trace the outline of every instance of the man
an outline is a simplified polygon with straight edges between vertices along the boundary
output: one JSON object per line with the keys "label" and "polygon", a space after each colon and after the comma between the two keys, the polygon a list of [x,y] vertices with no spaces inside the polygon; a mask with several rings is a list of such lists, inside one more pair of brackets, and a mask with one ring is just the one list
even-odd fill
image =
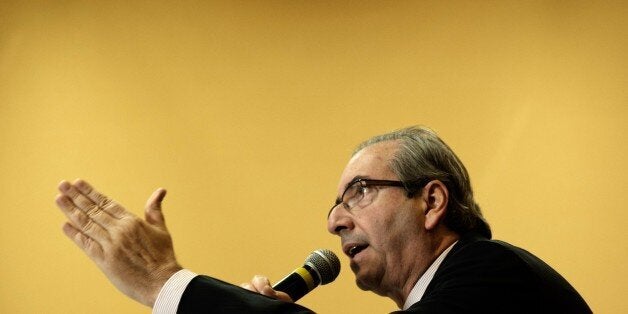
{"label": "man", "polygon": [[[417,313],[591,313],[590,309],[573,287],[549,266],[531,254],[504,242],[491,240],[491,231],[474,199],[466,169],[450,148],[433,132],[425,128],[408,128],[372,138],[359,146],[341,176],[337,199],[328,216],[328,231],[341,238],[343,251],[350,259],[358,287],[393,299],[401,310]],[[179,266],[174,256],[171,240],[165,226],[160,204],[166,194],[163,189],[156,190],[147,203],[146,220],[137,219],[119,205],[97,192],[85,182],[80,180],[72,184],[62,181],[57,202],[69,219],[64,230],[96,263],[107,276],[122,292],[144,304],[154,307],[154,312],[309,312],[304,308],[290,302],[288,295],[273,290],[265,277],[257,277],[243,286],[257,294],[206,276],[199,276]]]}

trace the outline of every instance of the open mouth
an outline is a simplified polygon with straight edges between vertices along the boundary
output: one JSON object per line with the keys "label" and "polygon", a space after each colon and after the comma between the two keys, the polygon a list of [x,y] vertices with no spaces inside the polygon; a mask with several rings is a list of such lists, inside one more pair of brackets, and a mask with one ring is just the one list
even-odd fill
{"label": "open mouth", "polygon": [[347,250],[347,255],[352,258],[355,256],[367,247],[369,246],[367,245],[357,245],[350,247],[348,251]]}

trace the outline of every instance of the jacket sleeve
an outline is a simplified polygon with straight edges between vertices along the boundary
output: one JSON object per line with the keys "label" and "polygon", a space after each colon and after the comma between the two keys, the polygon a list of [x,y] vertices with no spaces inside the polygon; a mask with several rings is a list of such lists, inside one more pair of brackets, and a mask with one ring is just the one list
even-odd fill
{"label": "jacket sleeve", "polygon": [[197,276],[187,286],[178,306],[177,313],[313,313],[312,311],[297,304],[278,300],[259,294],[208,276]]}

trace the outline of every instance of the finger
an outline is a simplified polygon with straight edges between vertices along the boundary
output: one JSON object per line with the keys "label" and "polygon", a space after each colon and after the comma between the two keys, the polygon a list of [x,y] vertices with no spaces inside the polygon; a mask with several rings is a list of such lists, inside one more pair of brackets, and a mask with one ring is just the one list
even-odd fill
{"label": "finger", "polygon": [[256,290],[255,291],[255,287],[249,283],[243,283],[239,286],[241,287],[248,290],[255,292],[259,292]]}
{"label": "finger", "polygon": [[87,196],[91,200],[99,207],[111,215],[116,218],[122,218],[128,214],[126,210],[120,205],[113,200],[102,194],[96,190],[87,182],[81,179],[75,180],[73,185],[83,194]]}
{"label": "finger", "polygon": [[259,293],[269,296],[274,297],[275,295],[274,290],[270,287],[270,283],[267,277],[257,275],[252,279],[251,283]]}
{"label": "finger", "polygon": [[[97,217],[102,221],[95,220],[100,224],[103,225],[109,225],[111,218],[108,214],[102,215],[102,209],[96,204],[86,196],[82,194],[79,190],[67,181],[62,181],[59,184],[59,191],[63,194],[69,197],[77,208],[83,211],[88,216],[93,217]],[[103,215],[105,217],[98,217]]]}
{"label": "finger", "polygon": [[114,218],[109,214],[107,213],[90,199],[79,191],[77,188],[66,181],[62,181],[59,185],[59,191],[70,198],[72,202],[76,207],[82,211],[89,217],[102,226],[106,227],[110,225],[114,222]]}
{"label": "finger", "polygon": [[65,223],[63,227],[63,231],[68,238],[69,238],[91,258],[95,261],[101,260],[104,255],[102,246],[97,242],[92,239],[88,236],[84,234],[69,223]]}
{"label": "finger", "polygon": [[94,210],[98,210],[98,206],[92,201],[84,195],[76,188],[66,181],[62,181],[58,187],[59,191],[66,195],[70,197],[75,205],[80,209],[86,212],[92,211]]}
{"label": "finger", "polygon": [[281,291],[276,291],[275,289],[275,297],[280,300],[287,302],[294,302],[290,296],[286,293]]}
{"label": "finger", "polygon": [[252,280],[251,283],[254,287],[258,293],[267,296],[284,301],[293,302],[289,295],[284,292],[274,290],[271,286],[271,284],[268,278],[263,276],[256,275]]}
{"label": "finger", "polygon": [[85,213],[77,207],[67,195],[58,195],[56,199],[57,206],[59,207],[69,220],[72,226],[76,229],[80,230],[80,232],[98,241],[105,241],[109,239],[109,234],[102,226],[98,224]]}
{"label": "finger", "polygon": [[155,190],[149,198],[146,203],[145,210],[145,217],[146,221],[153,225],[155,225],[166,229],[165,223],[165,219],[163,213],[161,204],[166,194],[166,190],[162,188]]}

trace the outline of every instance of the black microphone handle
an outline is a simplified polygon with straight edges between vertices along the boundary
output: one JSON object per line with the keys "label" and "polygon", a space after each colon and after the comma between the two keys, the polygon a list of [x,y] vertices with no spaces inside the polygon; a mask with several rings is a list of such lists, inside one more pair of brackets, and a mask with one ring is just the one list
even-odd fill
{"label": "black microphone handle", "polygon": [[290,274],[273,286],[274,290],[285,292],[290,296],[293,301],[296,301],[320,284],[320,280],[317,273],[308,265],[304,265],[296,269]]}

